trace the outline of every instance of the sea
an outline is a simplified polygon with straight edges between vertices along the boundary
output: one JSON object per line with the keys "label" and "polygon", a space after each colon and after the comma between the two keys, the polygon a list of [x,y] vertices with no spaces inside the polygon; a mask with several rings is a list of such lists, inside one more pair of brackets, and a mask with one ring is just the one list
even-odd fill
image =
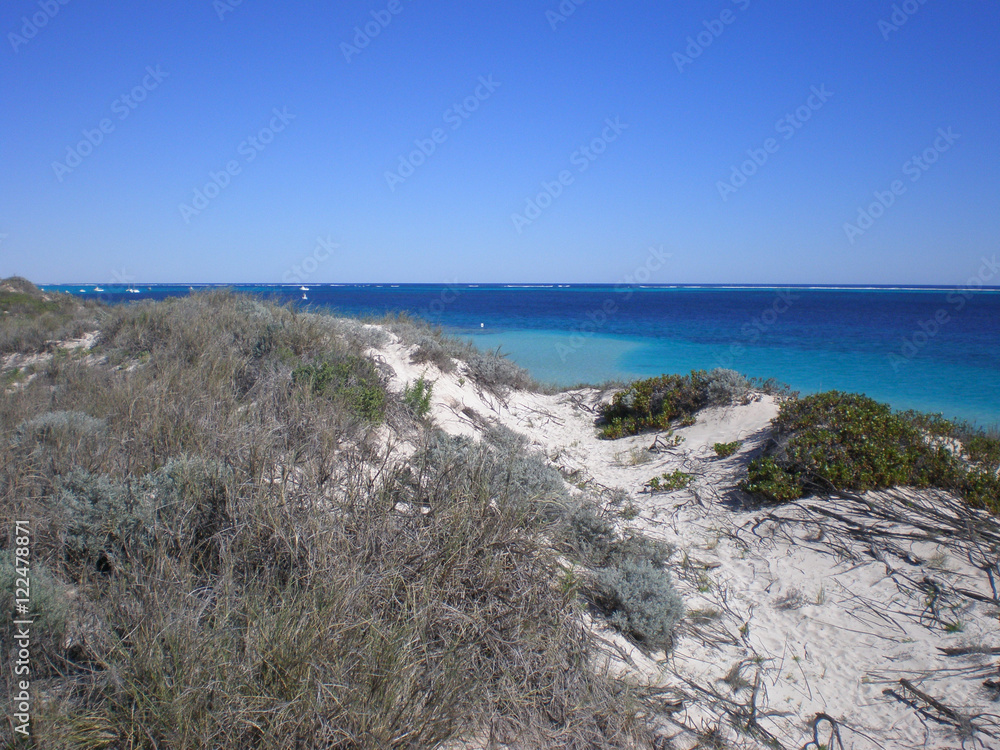
{"label": "sea", "polygon": [[[696,369],[730,368],[751,377],[776,380],[803,394],[829,390],[863,393],[900,409],[916,409],[968,421],[982,427],[1000,427],[1000,288],[892,287],[645,286],[558,284],[301,284],[286,285],[223,285],[306,309],[355,316],[408,312],[484,349],[500,351],[530,371],[537,380],[561,386],[622,381]],[[43,287],[118,304],[190,294],[212,285],[121,285],[87,284]]]}

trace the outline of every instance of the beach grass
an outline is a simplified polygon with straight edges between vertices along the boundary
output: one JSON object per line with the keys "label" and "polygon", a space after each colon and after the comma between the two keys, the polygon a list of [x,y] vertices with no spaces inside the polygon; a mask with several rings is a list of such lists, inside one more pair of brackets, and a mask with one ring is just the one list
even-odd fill
{"label": "beach grass", "polygon": [[[30,327],[56,304],[67,322],[87,320],[99,336],[85,356],[50,356],[0,397],[0,490],[4,528],[30,521],[32,566],[37,576],[37,619],[49,633],[33,645],[33,735],[37,747],[412,748],[482,736],[515,747],[630,747],[648,735],[635,689],[594,667],[596,641],[580,617],[581,591],[560,587],[556,539],[565,537],[571,504],[563,480],[516,435],[499,433],[476,444],[444,436],[423,422],[430,383],[396,394],[366,349],[365,327],[223,291],[115,307],[70,304],[29,289],[12,291],[37,299],[4,316],[0,329]],[[669,583],[660,561],[635,574],[633,557],[621,555],[596,567],[609,614],[638,641],[665,647],[674,623],[656,609],[633,610],[645,585]],[[523,381],[494,360],[477,371],[486,388],[509,389]],[[406,461],[392,450],[403,435],[419,447]],[[672,590],[657,586],[670,613],[684,611]],[[13,696],[11,671],[3,670],[4,696]]]}

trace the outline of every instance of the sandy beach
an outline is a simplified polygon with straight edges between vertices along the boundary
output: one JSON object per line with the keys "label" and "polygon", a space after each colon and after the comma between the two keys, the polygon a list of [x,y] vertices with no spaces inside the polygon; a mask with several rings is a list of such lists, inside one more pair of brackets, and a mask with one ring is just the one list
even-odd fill
{"label": "sandy beach", "polygon": [[[591,619],[607,645],[605,666],[641,684],[662,688],[664,711],[657,718],[666,746],[687,750],[713,732],[741,747],[766,747],[770,738],[789,748],[922,748],[995,747],[998,740],[997,691],[983,685],[996,679],[1000,634],[994,578],[1000,524],[939,491],[896,490],[850,497],[808,497],[787,505],[755,506],[736,487],[749,457],[763,445],[778,407],[774,397],[760,394],[747,404],[704,410],[693,425],[675,430],[680,444],[655,450],[656,433],[613,440],[600,440],[595,427],[596,407],[611,395],[591,388],[549,395],[514,390],[505,399],[479,391],[461,370],[445,374],[432,365],[410,363],[410,349],[397,341],[370,353],[385,364],[397,390],[421,376],[434,382],[431,416],[436,425],[451,434],[478,435],[487,424],[498,423],[525,434],[572,485],[593,490],[624,488],[634,508],[633,526],[676,547],[669,568],[689,610],[671,654],[644,653],[611,629]],[[696,476],[688,489],[650,494],[648,479],[677,468]],[[730,458],[716,457],[713,444],[739,440],[743,446]]]}

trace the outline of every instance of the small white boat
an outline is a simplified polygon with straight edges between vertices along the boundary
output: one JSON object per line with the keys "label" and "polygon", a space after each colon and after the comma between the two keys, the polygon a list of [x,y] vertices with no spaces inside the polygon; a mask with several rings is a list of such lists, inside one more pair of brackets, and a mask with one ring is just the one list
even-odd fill
{"label": "small white boat", "polygon": [[305,292],[309,291],[309,288],[305,286],[300,286],[300,290]]}
{"label": "small white boat", "polygon": [[128,293],[132,293],[137,294],[141,293],[139,289],[130,287],[126,289],[127,294]]}
{"label": "small white boat", "polygon": [[94,289],[95,292],[103,292],[105,291],[102,287],[96,286]]}
{"label": "small white boat", "polygon": [[307,294],[305,293],[303,293],[301,299],[304,300],[308,300]]}
{"label": "small white boat", "polygon": [[87,290],[82,288],[79,291],[82,293],[86,293]]}

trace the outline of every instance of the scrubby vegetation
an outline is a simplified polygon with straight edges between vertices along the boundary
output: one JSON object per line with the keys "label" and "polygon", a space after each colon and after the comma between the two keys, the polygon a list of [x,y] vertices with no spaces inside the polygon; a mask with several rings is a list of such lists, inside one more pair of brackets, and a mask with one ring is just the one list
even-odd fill
{"label": "scrubby vegetation", "polygon": [[680,470],[676,470],[652,478],[645,484],[651,493],[664,492],[668,492],[685,488],[690,484],[693,479],[693,475]]}
{"label": "scrubby vegetation", "polygon": [[732,456],[742,447],[742,441],[733,441],[726,443],[716,443],[713,445],[713,449],[718,457],[725,458]]}
{"label": "scrubby vegetation", "polygon": [[480,386],[501,396],[507,395],[511,390],[522,389],[533,389],[537,385],[527,371],[507,358],[498,350],[490,352],[478,352],[469,359],[467,365],[468,373]]}
{"label": "scrubby vegetation", "polygon": [[525,369],[510,360],[498,350],[489,352],[479,351],[469,342],[444,333],[442,329],[404,313],[384,317],[376,321],[398,336],[402,342],[415,348],[410,360],[416,364],[432,363],[443,372],[452,372],[463,362],[465,371],[480,388],[501,397],[505,396],[513,389],[539,389],[540,387]]}
{"label": "scrubby vegetation", "polygon": [[93,301],[84,302],[70,295],[54,293],[42,294],[34,284],[20,277],[11,277],[0,281],[0,355],[12,353],[34,353],[44,351],[51,341],[78,338],[96,327],[96,318],[100,305]]}
{"label": "scrubby vegetation", "polygon": [[668,650],[672,645],[674,629],[684,615],[685,609],[664,566],[673,551],[671,547],[638,534],[620,535],[612,523],[598,514],[590,503],[577,506],[568,516],[562,540],[577,558],[591,569],[585,581],[584,590],[591,603],[608,618],[614,626],[643,646],[655,650]]}
{"label": "scrubby vegetation", "polygon": [[934,487],[955,491],[974,506],[1000,513],[1000,439],[935,416],[896,411],[865,396],[831,391],[785,402],[773,424],[776,432],[764,454],[750,463],[743,489],[773,501],[787,501],[812,493],[876,490],[897,486]]}
{"label": "scrubby vegetation", "polygon": [[319,364],[300,365],[292,373],[292,383],[303,384],[314,395],[338,400],[356,415],[371,423],[380,423],[385,415],[387,393],[380,375],[372,361],[357,355],[348,355],[333,362],[325,361]]}
{"label": "scrubby vegetation", "polygon": [[412,383],[405,385],[403,393],[403,402],[417,418],[422,419],[427,417],[430,412],[433,389],[433,382],[429,381],[422,375],[417,380]]}
{"label": "scrubby vegetation", "polygon": [[600,413],[602,423],[601,436],[612,439],[636,434],[649,430],[667,430],[673,423],[692,424],[694,415],[706,407],[741,403],[750,396],[751,382],[733,370],[716,369],[711,371],[694,371],[686,375],[666,375],[634,382],[614,395],[611,402],[603,406]]}
{"label": "scrubby vegetation", "polygon": [[686,612],[682,601],[673,588],[669,574],[662,568],[641,560],[628,560],[622,565],[597,571],[593,585],[594,602],[611,617],[611,622],[622,631],[635,637],[639,642],[658,649],[666,649],[671,645],[675,626]]}
{"label": "scrubby vegetation", "polygon": [[[33,641],[33,730],[36,746],[50,748],[415,748],[476,736],[514,747],[632,747],[649,740],[635,692],[628,685],[593,669],[595,640],[580,618],[580,593],[625,632],[650,648],[666,648],[682,607],[663,567],[670,550],[584,518],[599,518],[587,497],[571,497],[562,478],[514,432],[496,428],[478,442],[444,435],[414,421],[430,393],[430,383],[403,396],[388,390],[383,372],[364,353],[376,330],[222,291],[100,310],[98,344],[88,357],[52,357],[27,381],[0,394],[0,517],[8,530],[15,519],[31,521],[37,641]],[[421,447],[407,460],[394,453],[385,431],[406,430]],[[474,372],[508,388],[512,380],[489,354]],[[560,569],[569,558],[587,584],[560,586]],[[0,539],[0,584],[10,578],[10,539]],[[9,621],[0,627],[5,654],[13,637]],[[12,673],[3,670],[0,689],[9,701]]]}

